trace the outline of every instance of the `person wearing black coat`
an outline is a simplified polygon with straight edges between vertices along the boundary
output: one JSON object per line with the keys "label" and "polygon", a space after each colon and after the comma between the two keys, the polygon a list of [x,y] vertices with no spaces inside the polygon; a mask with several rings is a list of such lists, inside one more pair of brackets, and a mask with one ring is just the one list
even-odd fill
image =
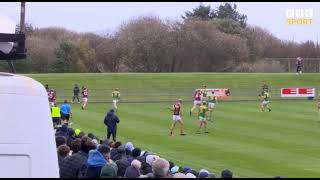
{"label": "person wearing black coat", "polygon": [[104,119],[104,123],[107,127],[107,139],[109,140],[112,134],[113,141],[116,142],[116,138],[117,124],[121,122],[120,121],[118,117],[114,114],[114,110],[112,108],[107,114]]}

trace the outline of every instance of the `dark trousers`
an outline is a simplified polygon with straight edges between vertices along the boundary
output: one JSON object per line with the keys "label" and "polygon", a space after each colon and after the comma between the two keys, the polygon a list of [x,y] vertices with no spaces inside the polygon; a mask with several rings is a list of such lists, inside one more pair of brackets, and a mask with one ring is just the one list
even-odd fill
{"label": "dark trousers", "polygon": [[112,134],[113,141],[116,142],[116,131],[113,132],[107,131],[107,139],[109,140]]}
{"label": "dark trousers", "polygon": [[297,72],[302,71],[302,66],[297,66],[296,72],[299,73]]}
{"label": "dark trousers", "polygon": [[72,102],[74,102],[74,101],[77,97],[78,102],[80,102],[79,97],[79,95],[74,95],[73,98]]}

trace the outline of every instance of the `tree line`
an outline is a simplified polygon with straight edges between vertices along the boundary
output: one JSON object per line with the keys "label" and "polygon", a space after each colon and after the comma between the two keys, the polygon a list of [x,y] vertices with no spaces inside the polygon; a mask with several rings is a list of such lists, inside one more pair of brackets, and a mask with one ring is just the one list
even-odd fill
{"label": "tree line", "polygon": [[[27,59],[15,62],[18,73],[41,73],[80,72],[248,72],[257,62],[260,66],[269,66],[264,58],[268,57],[289,58],[294,58],[298,56],[316,58],[320,57],[320,48],[318,44],[312,41],[308,41],[301,43],[281,40],[265,29],[247,24],[247,16],[238,12],[236,4],[225,3],[214,9],[209,6],[200,5],[191,11],[186,11],[180,20],[173,21],[163,20],[155,16],[143,16],[132,19],[124,23],[112,34],[78,33],[60,27],[38,28],[28,25],[26,31],[26,44],[28,55]],[[2,62],[0,66],[1,71],[7,70],[6,64]]]}

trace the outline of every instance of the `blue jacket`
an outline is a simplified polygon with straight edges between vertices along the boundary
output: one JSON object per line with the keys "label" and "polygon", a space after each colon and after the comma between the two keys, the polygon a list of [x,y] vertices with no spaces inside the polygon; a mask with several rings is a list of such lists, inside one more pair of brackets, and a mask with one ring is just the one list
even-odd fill
{"label": "blue jacket", "polygon": [[107,163],[107,160],[105,158],[98,150],[94,149],[89,152],[87,163],[87,169],[86,173],[85,178],[99,178],[100,176],[101,170],[103,166]]}
{"label": "blue jacket", "polygon": [[120,121],[118,117],[112,112],[108,112],[106,116],[105,115],[104,123],[108,128],[108,132],[115,133],[117,128],[117,123],[121,122]]}

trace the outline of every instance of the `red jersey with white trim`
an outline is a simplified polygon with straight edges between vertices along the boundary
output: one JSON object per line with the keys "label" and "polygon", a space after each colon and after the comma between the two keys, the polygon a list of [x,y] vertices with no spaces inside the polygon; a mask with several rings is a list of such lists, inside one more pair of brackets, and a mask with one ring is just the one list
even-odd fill
{"label": "red jersey with white trim", "polygon": [[201,91],[196,91],[194,95],[194,100],[196,101],[200,101],[201,99],[201,95],[202,95]]}
{"label": "red jersey with white trim", "polygon": [[174,105],[173,115],[180,115],[181,106],[182,105],[178,103]]}
{"label": "red jersey with white trim", "polygon": [[48,92],[48,96],[49,102],[55,102],[56,96],[54,92],[54,90],[53,92],[52,90]]}
{"label": "red jersey with white trim", "polygon": [[87,98],[88,96],[88,90],[86,89],[85,88],[82,92],[82,96],[83,98]]}

